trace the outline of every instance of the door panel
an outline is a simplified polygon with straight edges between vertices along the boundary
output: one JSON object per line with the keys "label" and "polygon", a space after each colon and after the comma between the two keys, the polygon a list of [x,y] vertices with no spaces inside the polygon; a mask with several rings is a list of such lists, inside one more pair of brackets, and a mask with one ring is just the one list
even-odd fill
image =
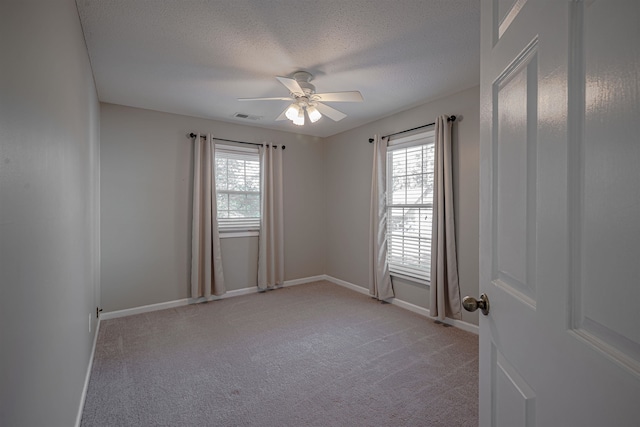
{"label": "door panel", "polygon": [[596,2],[581,10],[576,10],[573,15],[577,65],[569,77],[584,86],[583,98],[576,102],[576,120],[583,124],[584,131],[571,146],[571,156],[579,160],[572,166],[578,170],[571,184],[576,197],[572,211],[574,230],[573,251],[575,255],[573,274],[573,327],[580,336],[636,373],[640,373],[640,328],[638,322],[636,301],[640,301],[640,288],[638,282],[640,275],[640,247],[637,243],[640,238],[640,169],[640,153],[638,116],[640,69],[640,29],[637,8],[619,3]]}
{"label": "door panel", "polygon": [[493,131],[493,187],[498,190],[494,192],[493,257],[493,283],[531,306],[535,308],[535,264],[536,157],[537,101],[537,41],[533,41],[496,80],[493,86],[493,117],[496,122]]}
{"label": "door panel", "polygon": [[640,261],[640,28],[640,3],[635,0],[522,0],[482,0],[481,47],[480,291],[489,295],[491,311],[480,319],[480,426],[638,426],[636,412],[640,390]]}
{"label": "door panel", "polygon": [[496,406],[493,410],[494,414],[492,427],[511,427],[518,426],[531,427],[535,425],[535,394],[527,382],[521,377],[517,371],[493,345],[492,347],[492,356],[493,386],[495,390],[494,402]]}

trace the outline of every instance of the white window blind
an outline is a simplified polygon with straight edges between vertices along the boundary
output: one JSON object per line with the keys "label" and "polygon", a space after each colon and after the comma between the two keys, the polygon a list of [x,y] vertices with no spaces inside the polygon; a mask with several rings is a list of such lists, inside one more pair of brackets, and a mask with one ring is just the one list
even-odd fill
{"label": "white window blind", "polygon": [[260,226],[260,169],[259,158],[257,149],[251,149],[243,147],[217,146],[215,157],[215,175],[216,181],[218,222],[220,231],[238,231],[259,230]]}
{"label": "white window blind", "polygon": [[434,161],[434,131],[422,133],[391,141],[388,148],[387,161],[387,206],[388,260],[391,273],[407,276],[428,283],[430,275],[430,259],[432,228]]}

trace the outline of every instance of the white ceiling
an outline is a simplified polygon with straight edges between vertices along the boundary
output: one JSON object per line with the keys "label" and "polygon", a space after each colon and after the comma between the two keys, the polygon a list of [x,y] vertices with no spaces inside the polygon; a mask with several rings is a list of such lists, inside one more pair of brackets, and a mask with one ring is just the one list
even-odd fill
{"label": "white ceiling", "polygon": [[[96,81],[99,99],[104,102],[257,126],[323,137],[342,132],[391,114],[479,84],[479,0],[118,0],[76,0]],[[318,92],[361,91],[365,101],[361,103],[326,103],[349,115],[338,123],[325,117],[316,123],[297,127],[289,121],[273,121],[288,104],[284,101],[239,102],[236,98],[288,96],[287,90],[274,76],[289,76],[298,69],[311,72]],[[259,121],[233,118],[235,112],[261,116]]]}

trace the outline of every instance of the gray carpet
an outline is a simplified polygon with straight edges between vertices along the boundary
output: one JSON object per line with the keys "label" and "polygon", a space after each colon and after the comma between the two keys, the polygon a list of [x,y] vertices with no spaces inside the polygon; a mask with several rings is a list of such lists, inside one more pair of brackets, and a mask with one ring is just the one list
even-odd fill
{"label": "gray carpet", "polygon": [[273,291],[104,321],[101,325],[81,426],[477,426],[478,394],[478,336],[442,324],[327,282],[317,282]]}

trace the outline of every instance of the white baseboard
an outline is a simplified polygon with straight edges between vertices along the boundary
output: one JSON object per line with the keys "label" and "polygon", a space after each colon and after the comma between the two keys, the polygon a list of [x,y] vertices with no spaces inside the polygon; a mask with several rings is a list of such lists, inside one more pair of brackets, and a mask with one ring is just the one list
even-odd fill
{"label": "white baseboard", "polygon": [[335,278],[331,276],[325,275],[325,280],[359,293],[370,296],[369,291],[369,290],[362,287],[340,279]]}
{"label": "white baseboard", "polygon": [[172,308],[188,305],[189,299],[185,298],[180,300],[170,301],[161,303],[153,304],[126,309],[108,312],[100,313],[100,320],[107,320],[139,314],[149,312]]}
{"label": "white baseboard", "polygon": [[[435,320],[430,314],[430,310],[405,301],[395,298],[388,300],[387,302],[425,317]],[[478,326],[461,320],[446,318],[441,322],[458,328],[477,335],[479,334]],[[362,287],[331,276],[325,275],[325,280],[344,287],[362,294],[369,295],[369,290]]]}
{"label": "white baseboard", "polygon": [[258,287],[248,287],[229,291],[220,296],[215,296],[213,295],[207,298],[203,297],[197,298],[188,298],[160,303],[147,305],[109,312],[101,313],[100,317],[102,320],[106,320],[134,315],[144,313],[167,309],[198,303],[210,301],[214,301],[258,292]]}
{"label": "white baseboard", "polygon": [[75,427],[80,427],[85,402],[92,369],[95,352],[100,326],[100,319],[99,317],[96,323],[96,328],[93,341],[87,369],[80,402],[75,424]]}
{"label": "white baseboard", "polygon": [[[136,307],[115,311],[100,313],[100,319],[106,320],[161,310],[183,306],[190,304],[225,299],[259,292],[259,289],[255,286],[248,287],[229,291],[220,296],[211,296],[207,298],[203,297],[194,299],[188,298]],[[326,275],[318,275],[309,277],[285,281],[282,287],[287,287],[324,280],[326,280]]]}
{"label": "white baseboard", "polygon": [[251,294],[259,292],[259,289],[255,286],[228,291],[225,294],[218,296],[213,295],[207,298],[203,297],[197,298],[188,298],[187,300],[188,304],[192,304],[225,299],[239,296]]}
{"label": "white baseboard", "polygon": [[291,280],[288,280],[284,282],[283,287],[287,287],[292,286],[309,283],[325,280],[327,280],[325,275],[316,275],[318,276],[314,276],[303,278]]}
{"label": "white baseboard", "polygon": [[434,319],[430,314],[430,310],[423,307],[418,306],[408,302],[400,300],[394,298],[389,302],[392,304],[429,318],[433,320],[438,320],[444,323],[475,334],[478,335],[479,331],[478,326],[461,320],[456,319],[452,319],[447,317],[443,320],[438,319]]}

